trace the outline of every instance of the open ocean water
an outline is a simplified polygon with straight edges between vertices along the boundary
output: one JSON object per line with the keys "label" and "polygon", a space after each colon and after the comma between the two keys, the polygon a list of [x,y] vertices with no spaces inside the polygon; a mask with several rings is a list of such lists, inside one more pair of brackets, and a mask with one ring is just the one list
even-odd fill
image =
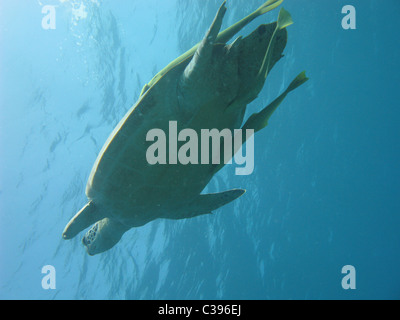
{"label": "open ocean water", "polygon": [[[67,242],[60,236],[67,222],[86,203],[85,186],[92,166],[102,146],[114,127],[138,98],[143,85],[171,61],[202,39],[222,0],[134,0],[130,1],[82,0],[0,0],[0,299],[400,299],[400,40],[400,2],[395,0],[285,0],[281,5],[291,13],[295,24],[288,28],[288,42],[283,59],[275,66],[258,98],[249,106],[247,115],[260,110],[279,94],[300,71],[306,70],[309,81],[289,95],[272,117],[265,129],[256,134],[254,172],[247,176],[235,176],[233,165],[228,165],[216,175],[207,187],[208,193],[243,187],[248,192],[239,199],[217,210],[215,214],[180,221],[156,220],[142,227],[128,231],[113,249],[95,256],[88,256],[81,242],[82,233]],[[264,0],[228,0],[223,30],[263,4]],[[247,35],[260,24],[277,21],[278,8],[254,21],[238,34]],[[343,29],[344,5],[352,5],[356,10],[356,29]],[[42,268],[47,265],[55,267],[55,289],[42,288]],[[348,264],[354,267],[354,289],[344,289],[342,268]],[[47,15],[41,11],[47,4],[54,8],[56,23],[53,29],[43,28],[42,21]]]}

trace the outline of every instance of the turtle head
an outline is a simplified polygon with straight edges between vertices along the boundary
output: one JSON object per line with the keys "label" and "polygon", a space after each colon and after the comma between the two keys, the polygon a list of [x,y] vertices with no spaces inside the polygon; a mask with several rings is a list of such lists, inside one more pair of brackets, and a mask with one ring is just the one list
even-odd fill
{"label": "turtle head", "polygon": [[129,228],[114,220],[108,218],[104,218],[93,225],[91,229],[90,228],[82,239],[82,242],[85,246],[88,254],[92,256],[96,254],[101,253],[110,249],[117,243],[118,243],[122,236]]}

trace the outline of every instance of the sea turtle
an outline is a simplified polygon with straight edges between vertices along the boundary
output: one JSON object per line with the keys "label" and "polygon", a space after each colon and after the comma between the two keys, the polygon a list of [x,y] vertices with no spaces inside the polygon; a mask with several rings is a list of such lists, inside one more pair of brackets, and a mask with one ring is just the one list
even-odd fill
{"label": "sea turtle", "polygon": [[[224,1],[203,40],[197,45],[173,61],[145,85],[137,102],[127,113],[112,132],[99,154],[94,164],[86,186],[87,203],[69,222],[63,232],[63,239],[70,239],[86,228],[94,224],[82,239],[89,256],[111,249],[131,227],[138,227],[158,218],[183,219],[209,213],[241,196],[246,191],[239,189],[210,194],[200,194],[216,172],[223,167],[224,163],[218,164],[150,164],[145,156],[150,143],[146,134],[155,127],[168,132],[170,121],[175,121],[180,128],[191,128],[197,132],[203,129],[227,129],[232,131],[241,127],[247,105],[257,97],[270,70],[281,57],[287,41],[286,27],[292,24],[290,14],[282,8],[276,23],[261,25],[245,38],[239,37],[230,44],[226,44],[237,32],[255,18],[277,7],[284,0],[269,0],[251,14],[219,34],[226,8]],[[250,116],[242,128],[257,131],[265,127],[269,118],[288,93],[308,80],[303,72],[295,78],[286,91],[260,112]]]}

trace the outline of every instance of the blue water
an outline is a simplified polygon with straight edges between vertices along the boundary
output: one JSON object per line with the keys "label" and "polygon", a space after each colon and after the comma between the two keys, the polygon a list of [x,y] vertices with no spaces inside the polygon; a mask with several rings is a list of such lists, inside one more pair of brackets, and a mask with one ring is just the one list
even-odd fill
{"label": "blue water", "polygon": [[[211,182],[207,190],[212,193],[238,187],[247,189],[245,196],[209,215],[181,221],[156,220],[140,228],[128,231],[114,248],[100,255],[89,257],[81,244],[82,233],[71,241],[62,240],[61,234],[67,222],[86,203],[85,184],[96,156],[113,128],[137,99],[143,85],[169,62],[201,40],[221,2],[216,0],[137,0],[133,1],[75,0],[0,1],[0,299],[400,299],[400,129],[400,46],[398,34],[400,27],[400,1],[393,0],[285,0],[283,6],[291,13],[295,23],[288,28],[289,38],[284,57],[274,68],[261,94],[249,107],[249,113],[259,111],[281,92],[300,71],[306,70],[311,80],[290,94],[271,119],[268,126],[255,136],[255,170],[251,176],[235,176],[233,166],[226,166]],[[264,0],[228,0],[224,28],[237,21],[261,5]],[[341,25],[343,5],[356,7],[357,30],[344,30]],[[42,28],[42,5],[56,5],[56,28],[47,30]],[[356,269],[356,289],[343,290],[341,269],[350,264]],[[56,289],[42,289],[42,268],[50,264],[56,269]],[[276,21],[277,9],[253,22],[240,33],[246,35],[262,23]]]}

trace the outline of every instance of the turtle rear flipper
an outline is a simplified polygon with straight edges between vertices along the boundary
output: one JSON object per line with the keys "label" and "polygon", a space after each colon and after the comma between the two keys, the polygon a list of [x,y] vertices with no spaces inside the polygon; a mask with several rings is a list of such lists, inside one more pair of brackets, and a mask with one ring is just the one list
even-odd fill
{"label": "turtle rear flipper", "polygon": [[198,77],[202,77],[204,74],[204,70],[209,67],[212,56],[214,45],[217,39],[220,29],[222,25],[223,18],[227,10],[225,6],[226,1],[224,1],[218,11],[208,31],[194,54],[194,55],[190,62],[186,68],[184,74],[184,80],[187,84],[190,78],[195,84]]}
{"label": "turtle rear flipper", "polygon": [[[218,34],[215,43],[226,43],[236,35],[242,29],[256,18],[263,15],[279,6],[284,0],[268,0],[261,6],[256,10],[247,16]],[[183,61],[191,57],[196,51],[201,43],[200,42],[177,58],[170,63],[153,77],[151,81],[143,87],[142,91],[140,97],[162,77],[168,72],[179,64]],[[224,1],[221,7],[225,6],[226,1]]]}
{"label": "turtle rear flipper", "polygon": [[241,130],[253,129],[254,133],[264,128],[268,125],[268,121],[272,114],[278,107],[289,93],[306,82],[308,79],[304,71],[295,78],[284,92],[277,98],[261,111],[257,113],[252,114],[243,126]]}
{"label": "turtle rear flipper", "polygon": [[81,231],[85,229],[97,221],[102,219],[104,217],[92,201],[89,201],[69,222],[65,228],[62,235],[63,239],[70,239],[74,237]]}

